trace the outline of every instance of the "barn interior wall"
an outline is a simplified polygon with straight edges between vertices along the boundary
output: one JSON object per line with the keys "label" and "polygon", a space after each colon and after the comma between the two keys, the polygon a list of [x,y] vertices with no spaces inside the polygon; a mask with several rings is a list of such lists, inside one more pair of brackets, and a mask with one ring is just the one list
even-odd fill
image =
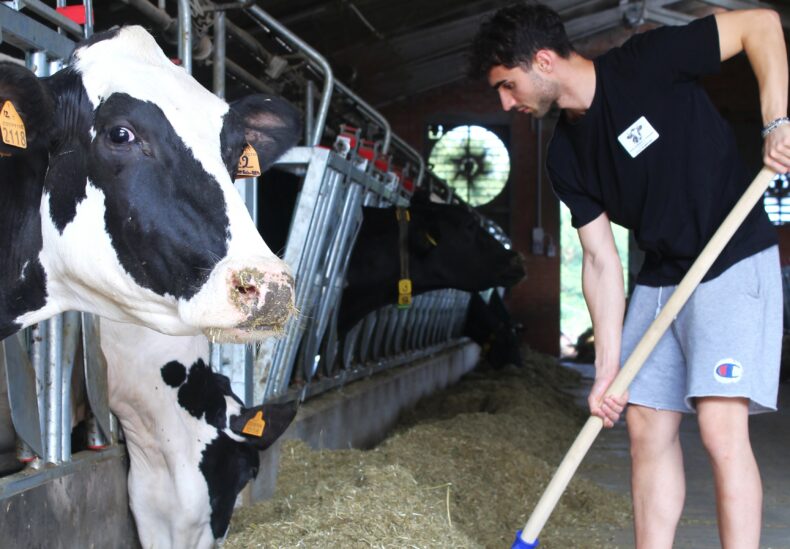
{"label": "barn interior wall", "polygon": [[[510,227],[504,227],[511,237],[515,249],[525,257],[527,278],[509,291],[506,302],[514,321],[524,325],[523,341],[535,349],[555,355],[559,354],[559,259],[531,253],[531,234],[537,220],[537,147],[536,134],[531,118],[502,112],[497,96],[485,83],[462,81],[407,98],[382,108],[382,112],[390,121],[393,131],[426,156],[429,151],[425,129],[428,124],[446,117],[455,120],[464,118],[471,124],[496,124],[510,126],[511,174],[509,184],[511,188],[511,204]],[[541,203],[541,223],[545,231],[557,242],[559,231],[559,214],[558,203],[550,188],[548,181],[544,176]],[[544,128],[544,137],[551,134],[550,129]]]}

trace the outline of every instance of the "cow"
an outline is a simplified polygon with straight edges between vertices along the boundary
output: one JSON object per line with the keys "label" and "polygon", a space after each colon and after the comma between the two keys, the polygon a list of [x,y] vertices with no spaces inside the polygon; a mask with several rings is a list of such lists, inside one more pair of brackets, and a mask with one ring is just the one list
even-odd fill
{"label": "cow", "polygon": [[501,368],[507,365],[523,366],[517,330],[513,325],[510,316],[498,291],[493,291],[487,303],[478,292],[473,293],[470,299],[464,326],[463,334],[481,346],[481,357],[494,368]]}
{"label": "cow", "polygon": [[172,335],[204,334],[216,341],[248,342],[279,333],[293,312],[293,279],[286,265],[267,248],[232,183],[241,157],[257,153],[263,171],[300,138],[299,113],[281,98],[253,94],[229,104],[213,95],[166,57],[151,35],[135,25],[96,34],[75,49],[66,69],[41,80],[21,66],[0,62],[0,105],[16,133],[5,135],[0,145],[0,249],[5,257],[0,267],[0,339],[64,310],[75,309],[95,313],[114,320],[138,323]]}
{"label": "cow", "polygon": [[212,371],[209,365],[209,345],[205,336],[167,336],[140,326],[101,319],[101,346],[108,363],[109,400],[111,409],[123,427],[130,464],[128,479],[129,500],[142,547],[208,549],[225,536],[237,496],[248,481],[256,476],[259,466],[259,452],[269,447],[285,430],[295,416],[296,407],[293,403],[271,404],[245,408],[231,390],[228,378]]}
{"label": "cow", "polygon": [[[415,202],[409,207],[408,238],[404,251],[408,254],[408,263],[413,295],[444,288],[452,288],[467,291],[479,291],[498,286],[513,286],[525,276],[522,258],[519,254],[506,248],[482,227],[477,216],[464,205],[452,205],[427,202]],[[383,306],[398,303],[398,281],[401,277],[400,266],[399,226],[395,207],[384,208],[364,207],[363,220],[358,237],[350,257],[337,322],[338,334],[341,339],[366,314]]]}

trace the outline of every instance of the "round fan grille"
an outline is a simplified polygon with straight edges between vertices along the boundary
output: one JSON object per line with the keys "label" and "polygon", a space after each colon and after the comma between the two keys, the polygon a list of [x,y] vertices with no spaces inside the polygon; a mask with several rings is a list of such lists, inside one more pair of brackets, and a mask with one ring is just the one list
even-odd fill
{"label": "round fan grille", "polygon": [[502,141],[491,131],[479,126],[469,125],[456,127],[443,135],[436,143],[429,157],[434,173],[453,187],[458,195],[473,206],[486,204],[500,194],[506,183],[510,172],[510,162],[507,150]]}

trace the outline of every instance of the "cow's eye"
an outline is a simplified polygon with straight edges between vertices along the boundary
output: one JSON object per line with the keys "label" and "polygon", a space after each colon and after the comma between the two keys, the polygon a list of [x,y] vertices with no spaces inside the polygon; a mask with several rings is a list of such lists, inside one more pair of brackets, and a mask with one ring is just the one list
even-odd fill
{"label": "cow's eye", "polygon": [[135,141],[135,136],[132,131],[125,127],[121,126],[117,126],[109,129],[109,137],[112,142],[116,144],[120,144],[131,143]]}

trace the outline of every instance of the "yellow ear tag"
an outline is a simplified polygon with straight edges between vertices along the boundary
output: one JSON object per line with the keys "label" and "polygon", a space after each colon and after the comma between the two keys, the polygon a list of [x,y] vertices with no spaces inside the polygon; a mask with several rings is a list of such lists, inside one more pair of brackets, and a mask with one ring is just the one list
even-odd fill
{"label": "yellow ear tag", "polygon": [[24,123],[10,100],[7,100],[0,111],[0,129],[2,133],[2,141],[6,144],[19,148],[26,149],[27,143]]}
{"label": "yellow ear tag", "polygon": [[254,436],[261,437],[264,431],[266,423],[263,418],[262,411],[258,411],[254,417],[247,421],[247,422],[242,430],[242,433]]}
{"label": "yellow ear tag", "polygon": [[237,171],[237,178],[256,177],[261,175],[259,159],[256,151],[251,145],[247,144],[239,160]]}
{"label": "yellow ear tag", "polygon": [[412,301],[412,284],[410,279],[400,279],[398,283],[398,289],[399,293],[398,300],[398,308],[407,308],[411,305]]}

